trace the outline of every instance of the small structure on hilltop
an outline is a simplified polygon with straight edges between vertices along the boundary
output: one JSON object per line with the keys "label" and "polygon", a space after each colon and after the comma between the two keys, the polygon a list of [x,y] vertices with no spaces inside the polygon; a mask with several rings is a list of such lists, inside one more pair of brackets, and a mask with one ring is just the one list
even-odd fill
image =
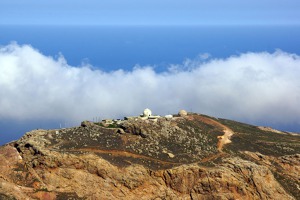
{"label": "small structure on hilltop", "polygon": [[[130,116],[124,117],[124,120],[116,119],[118,120],[112,119],[106,119],[102,120],[102,124],[105,125],[110,125],[114,124],[119,125],[123,123],[124,121],[131,120],[139,120],[137,119],[146,120],[150,120],[156,122],[162,116],[156,115],[152,115],[152,111],[148,108],[146,108],[141,115],[137,116]],[[178,114],[181,118],[182,117],[187,115],[187,112],[184,110],[180,110]],[[174,119],[176,118],[172,115],[169,114],[164,116],[165,119],[170,120]]]}
{"label": "small structure on hilltop", "polygon": [[142,117],[148,117],[152,116],[152,111],[150,109],[146,108],[143,112]]}
{"label": "small structure on hilltop", "polygon": [[172,119],[173,117],[173,115],[172,115],[168,114],[170,115],[165,115],[165,118],[168,119]]}
{"label": "small structure on hilltop", "polygon": [[183,110],[180,110],[178,114],[180,117],[188,116],[186,115],[188,114],[187,111]]}
{"label": "small structure on hilltop", "polygon": [[152,120],[156,120],[161,117],[157,115],[156,117],[156,115],[152,115],[152,111],[150,109],[146,108],[143,112],[144,113],[140,115],[140,119],[145,120],[149,119]]}

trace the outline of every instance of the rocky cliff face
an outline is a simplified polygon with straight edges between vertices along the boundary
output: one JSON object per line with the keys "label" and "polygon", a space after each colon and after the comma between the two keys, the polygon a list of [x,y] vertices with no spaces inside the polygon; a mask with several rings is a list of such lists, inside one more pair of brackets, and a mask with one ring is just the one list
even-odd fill
{"label": "rocky cliff face", "polygon": [[277,132],[228,120],[213,118],[197,114],[191,114],[186,116],[169,119],[148,120],[134,119],[108,125],[85,122],[79,127],[57,130],[37,130],[27,133],[19,140],[0,147],[0,199],[300,199],[300,137],[289,133]]}

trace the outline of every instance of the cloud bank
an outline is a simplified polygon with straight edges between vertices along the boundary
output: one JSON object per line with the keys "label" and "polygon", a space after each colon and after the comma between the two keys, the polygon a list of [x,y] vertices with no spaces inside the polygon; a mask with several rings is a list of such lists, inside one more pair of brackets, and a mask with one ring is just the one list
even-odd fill
{"label": "cloud bank", "polygon": [[176,113],[181,109],[257,124],[300,125],[300,59],[298,55],[291,54],[278,50],[273,53],[264,52],[256,53],[251,52],[229,57],[225,59],[218,59],[210,58],[206,55],[200,56],[201,59],[189,60],[177,65],[170,65],[170,70],[159,74],[150,66],[136,66],[130,71],[121,70],[109,72],[105,72],[88,65],[78,67],[68,65],[62,55],[55,58],[44,55],[29,45],[20,45],[13,43],[6,46],[0,47],[0,120],[57,120],[80,121],[98,116],[105,118],[117,118],[132,115],[139,115],[144,108],[148,107],[156,114],[162,115]]}

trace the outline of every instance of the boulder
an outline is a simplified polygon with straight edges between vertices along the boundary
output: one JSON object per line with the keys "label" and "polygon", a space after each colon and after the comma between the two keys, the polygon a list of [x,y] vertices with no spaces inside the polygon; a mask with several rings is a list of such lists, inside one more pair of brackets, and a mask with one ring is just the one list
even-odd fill
{"label": "boulder", "polygon": [[82,123],[81,121],[81,126],[84,127],[89,127],[93,125],[93,123],[89,121],[83,121]]}

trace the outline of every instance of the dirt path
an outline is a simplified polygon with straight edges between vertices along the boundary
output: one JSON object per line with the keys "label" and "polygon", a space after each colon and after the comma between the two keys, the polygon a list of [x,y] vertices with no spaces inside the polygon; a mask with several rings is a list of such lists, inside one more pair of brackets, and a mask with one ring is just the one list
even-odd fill
{"label": "dirt path", "polygon": [[217,145],[217,149],[220,151],[218,152],[222,152],[223,146],[226,144],[231,143],[230,137],[231,139],[231,137],[234,133],[230,128],[224,125],[217,121],[210,118],[199,115],[195,116],[189,116],[190,119],[197,119],[207,124],[208,124],[221,128],[223,130],[224,134],[223,136],[218,136],[219,141],[218,141]]}

